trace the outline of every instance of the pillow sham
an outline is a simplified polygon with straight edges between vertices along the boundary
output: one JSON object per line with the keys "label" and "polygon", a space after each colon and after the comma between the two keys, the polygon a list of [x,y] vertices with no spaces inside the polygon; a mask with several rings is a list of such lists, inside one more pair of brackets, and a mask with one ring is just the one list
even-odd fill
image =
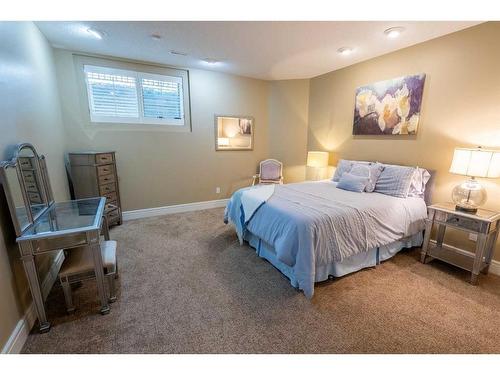
{"label": "pillow sham", "polygon": [[350,173],[343,173],[338,182],[337,187],[341,189],[356,192],[363,192],[370,180],[369,177],[360,176],[354,175]]}
{"label": "pillow sham", "polygon": [[380,193],[397,197],[407,198],[409,194],[413,176],[416,171],[416,168],[396,165],[384,165],[384,168],[376,183],[374,191]]}
{"label": "pillow sham", "polygon": [[425,192],[425,187],[431,176],[429,172],[425,169],[417,167],[413,175],[408,196],[411,197],[417,197],[424,198]]}
{"label": "pillow sham", "polygon": [[373,192],[375,188],[378,179],[384,168],[384,166],[380,163],[379,162],[367,164],[361,163],[354,163],[349,173],[357,176],[368,177],[369,181],[365,188],[365,192]]}

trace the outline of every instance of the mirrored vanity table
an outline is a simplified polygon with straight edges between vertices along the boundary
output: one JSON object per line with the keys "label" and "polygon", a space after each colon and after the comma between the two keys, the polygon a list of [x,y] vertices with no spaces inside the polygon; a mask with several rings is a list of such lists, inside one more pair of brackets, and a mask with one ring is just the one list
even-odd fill
{"label": "mirrored vanity table", "polygon": [[100,197],[74,200],[65,202],[54,202],[44,156],[39,156],[33,146],[27,143],[18,145],[14,151],[14,157],[9,161],[0,162],[0,177],[6,196],[16,234],[21,256],[38,317],[40,332],[47,332],[50,328],[50,324],[47,319],[38,272],[35,263],[35,256],[65,249],[71,251],[74,247],[89,246],[92,251],[98,292],[101,304],[100,313],[105,314],[110,312],[105,286],[102,257],[99,243],[106,198]]}

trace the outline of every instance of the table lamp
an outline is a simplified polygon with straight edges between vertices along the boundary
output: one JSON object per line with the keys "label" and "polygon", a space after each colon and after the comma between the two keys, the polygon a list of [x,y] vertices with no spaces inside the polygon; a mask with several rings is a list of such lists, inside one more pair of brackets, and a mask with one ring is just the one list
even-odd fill
{"label": "table lamp", "polygon": [[325,168],[328,166],[329,154],[328,152],[320,151],[309,151],[307,155],[307,167],[311,167],[316,169],[316,180],[320,179],[319,178],[319,172],[321,168]]}
{"label": "table lamp", "polygon": [[452,190],[452,197],[453,201],[456,205],[456,210],[472,213],[476,213],[478,208],[486,202],[487,198],[487,194],[485,189],[476,179],[476,177],[489,178],[496,178],[500,177],[500,151],[490,150],[486,150],[479,147],[475,149],[463,148],[455,148],[453,159],[449,172],[470,177],[469,179],[458,185]]}

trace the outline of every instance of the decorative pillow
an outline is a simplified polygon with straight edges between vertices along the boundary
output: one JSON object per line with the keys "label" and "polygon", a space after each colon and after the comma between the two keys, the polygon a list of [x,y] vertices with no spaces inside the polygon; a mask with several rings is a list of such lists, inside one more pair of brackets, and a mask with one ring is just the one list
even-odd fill
{"label": "decorative pillow", "polygon": [[357,176],[350,173],[343,173],[337,185],[337,188],[350,191],[357,192],[363,192],[370,180],[369,177]]}
{"label": "decorative pillow", "polygon": [[365,189],[366,192],[373,192],[375,188],[378,179],[384,168],[383,164],[376,162],[378,163],[372,163],[368,164],[362,163],[354,163],[349,173],[358,176],[368,177],[369,181]]}
{"label": "decorative pillow", "polygon": [[350,172],[352,166],[356,164],[368,165],[372,164],[370,162],[362,161],[357,161],[341,159],[338,163],[333,177],[332,179],[334,182],[338,182],[343,173]]}
{"label": "decorative pillow", "polygon": [[417,167],[414,173],[411,181],[410,188],[408,196],[411,197],[417,197],[424,198],[425,191],[425,187],[431,176],[427,170]]}
{"label": "decorative pillow", "polygon": [[332,180],[336,182],[338,182],[343,174],[350,171],[351,168],[353,163],[352,161],[348,160],[341,159],[338,163],[333,177]]}
{"label": "decorative pillow", "polygon": [[380,193],[397,197],[407,198],[409,194],[413,176],[417,168],[394,165],[384,165],[384,169],[380,175],[376,183],[375,190],[373,191]]}

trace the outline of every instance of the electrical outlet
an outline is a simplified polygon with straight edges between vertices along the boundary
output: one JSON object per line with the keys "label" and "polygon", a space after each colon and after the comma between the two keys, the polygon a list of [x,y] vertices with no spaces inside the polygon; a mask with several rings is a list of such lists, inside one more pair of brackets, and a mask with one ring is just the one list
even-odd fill
{"label": "electrical outlet", "polygon": [[475,233],[469,233],[469,240],[472,241],[477,242],[477,234]]}
{"label": "electrical outlet", "polygon": [[220,194],[221,190],[220,191],[220,187],[216,187],[216,192],[215,190],[216,194]]}

